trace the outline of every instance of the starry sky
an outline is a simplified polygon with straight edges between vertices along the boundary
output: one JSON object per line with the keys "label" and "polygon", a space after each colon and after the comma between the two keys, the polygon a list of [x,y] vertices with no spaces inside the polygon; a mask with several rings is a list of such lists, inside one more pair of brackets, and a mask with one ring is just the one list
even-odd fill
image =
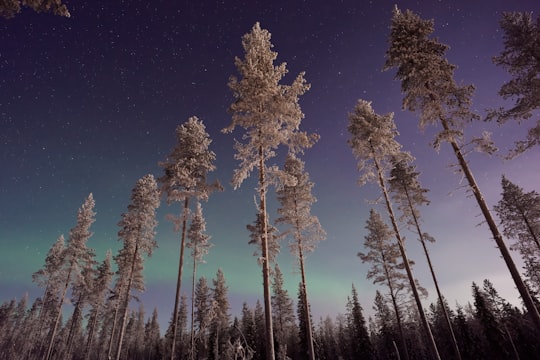
{"label": "starry sky", "polygon": [[[302,129],[322,135],[320,141],[303,156],[315,186],[314,193],[319,200],[312,209],[328,235],[306,262],[308,289],[314,318],[345,312],[346,297],[354,282],[366,313],[370,314],[376,287],[365,277],[369,267],[355,255],[362,249],[369,210],[380,196],[376,186],[357,187],[356,163],[347,144],[347,116],[359,98],[370,100],[377,113],[394,112],[401,144],[416,157],[421,182],[429,191],[430,205],[422,210],[425,229],[438,240],[430,248],[442,290],[452,306],[471,301],[471,283],[489,278],[503,297],[518,304],[517,292],[474,200],[464,191],[465,180],[453,172],[454,156],[446,143],[438,153],[428,146],[435,129],[418,130],[416,116],[401,110],[400,84],[393,80],[394,71],[383,71],[393,4],[435,20],[435,36],[451,47],[446,56],[456,66],[456,82],[476,85],[473,109],[483,116],[486,109],[505,104],[496,93],[509,75],[490,60],[503,49],[499,20],[503,11],[540,11],[540,3],[534,0],[446,1],[352,1],[108,1],[68,1],[71,19],[25,10],[11,20],[0,19],[0,302],[29,294],[31,301],[44,291],[31,282],[31,274],[42,267],[47,252],[61,233],[67,235],[75,224],[77,210],[90,192],[94,194],[97,215],[89,245],[102,261],[107,249],[118,250],[117,224],[127,207],[134,183],[145,174],[162,175],[157,163],[165,158],[175,144],[174,129],[194,114],[203,120],[213,141],[211,148],[217,155],[217,171],[210,176],[225,185],[225,192],[214,194],[204,206],[208,232],[214,245],[198,272],[210,279],[222,267],[228,286],[232,314],[239,314],[243,300],[253,307],[262,296],[262,277],[245,226],[255,220],[254,177],[234,191],[229,184],[237,164],[233,157],[233,136],[219,132],[232,121],[227,109],[234,97],[226,85],[230,76],[235,75],[234,56],[244,57],[240,39],[257,22],[270,31],[279,63],[286,62],[290,73],[283,81],[288,84],[302,70],[312,88],[299,101],[305,114]],[[179,236],[165,215],[180,212],[180,205],[163,203],[158,212],[157,249],[145,265],[146,291],[141,297],[148,315],[157,306],[161,323],[165,326],[172,311],[178,260]],[[499,200],[502,173],[527,191],[540,189],[539,157],[540,151],[536,148],[510,162],[476,153],[467,157],[490,207]],[[480,122],[465,130],[469,136],[489,130],[502,153],[527,132],[525,127],[512,122],[501,127]],[[412,234],[405,233],[408,253],[415,262],[414,273],[430,294],[426,302],[435,302],[435,293],[419,243]],[[285,242],[278,260],[291,296],[295,298],[300,277]],[[190,295],[190,261],[187,257],[182,293]],[[270,218],[275,218],[276,201],[270,200]]]}

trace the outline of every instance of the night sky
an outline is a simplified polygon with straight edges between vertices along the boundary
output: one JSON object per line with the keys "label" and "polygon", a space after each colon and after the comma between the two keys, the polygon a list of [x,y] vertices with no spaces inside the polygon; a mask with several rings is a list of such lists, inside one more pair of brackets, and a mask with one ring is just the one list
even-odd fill
{"label": "night sky", "polygon": [[[108,249],[118,250],[117,224],[130,201],[131,191],[137,180],[148,173],[162,175],[157,163],[165,158],[175,144],[174,129],[194,114],[203,120],[213,141],[211,148],[217,155],[217,171],[210,176],[225,185],[225,192],[212,195],[204,207],[208,233],[214,246],[197,272],[211,279],[221,266],[228,285],[232,314],[239,314],[243,300],[253,307],[262,296],[262,276],[245,226],[255,220],[255,175],[235,191],[229,184],[236,165],[233,148],[234,136],[219,132],[232,121],[227,109],[234,99],[227,85],[230,75],[237,75],[233,57],[244,57],[240,39],[257,21],[270,32],[279,63],[287,61],[289,73],[284,82],[289,84],[301,70],[312,87],[299,101],[305,114],[302,129],[322,135],[320,141],[304,155],[318,201],[313,208],[328,236],[307,259],[306,265],[309,296],[315,320],[345,311],[346,298],[354,282],[366,313],[370,314],[376,287],[365,278],[368,268],[356,255],[362,248],[369,209],[380,194],[375,186],[357,187],[356,163],[347,144],[347,116],[359,98],[370,100],[377,113],[393,112],[401,135],[398,140],[416,157],[421,181],[432,203],[422,210],[425,230],[438,240],[430,249],[443,292],[452,307],[471,301],[471,283],[489,278],[503,297],[517,304],[518,293],[474,201],[465,191],[465,180],[453,172],[454,157],[447,143],[438,153],[428,146],[436,129],[418,130],[416,116],[401,110],[400,84],[393,80],[394,70],[383,72],[393,1],[108,1],[68,1],[71,19],[25,10],[11,20],[0,19],[0,302],[30,294],[30,302],[44,291],[31,282],[31,274],[42,267],[47,252],[61,233],[67,235],[75,224],[77,210],[91,191],[95,197],[97,217],[88,246],[94,248],[100,262]],[[540,11],[539,1],[458,1],[396,1],[402,10],[411,9],[424,18],[435,18],[436,36],[451,48],[447,54],[449,61],[457,66],[456,82],[476,85],[473,109],[483,116],[486,109],[505,105],[496,92],[509,75],[490,60],[503,49],[499,22],[502,11],[533,11],[535,18]],[[168,322],[172,310],[178,262],[179,237],[165,215],[180,212],[180,205],[163,203],[158,213],[158,248],[145,265],[146,291],[141,297],[148,315],[157,306],[162,325]],[[527,191],[540,190],[539,148],[534,149],[510,162],[479,154],[469,154],[470,164],[490,207],[499,201],[502,173]],[[480,122],[467,129],[467,135],[478,135],[484,130],[490,130],[503,155],[526,131],[527,126],[510,123],[501,127]],[[419,243],[412,234],[405,233],[408,253],[416,263],[413,272],[430,292],[428,302],[435,302],[435,293]],[[278,260],[291,296],[295,299],[300,276],[284,242]],[[191,259],[187,257],[182,293],[190,295]],[[270,219],[276,219],[275,202],[271,193]]]}

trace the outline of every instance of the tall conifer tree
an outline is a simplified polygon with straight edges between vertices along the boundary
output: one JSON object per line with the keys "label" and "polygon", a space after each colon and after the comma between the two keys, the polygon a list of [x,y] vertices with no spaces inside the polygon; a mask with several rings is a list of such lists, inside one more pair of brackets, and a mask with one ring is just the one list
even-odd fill
{"label": "tall conifer tree", "polygon": [[178,126],[176,130],[177,143],[165,161],[158,163],[164,170],[164,175],[158,179],[161,191],[165,196],[168,204],[175,202],[183,203],[181,213],[178,217],[170,216],[175,224],[175,230],[181,232],[178,272],[173,313],[171,348],[171,360],[176,356],[176,329],[182,277],[183,273],[184,254],[190,203],[194,199],[207,201],[211,192],[223,189],[218,182],[208,183],[208,174],[216,169],[214,162],[217,156],[209,148],[212,141],[202,121],[195,116],[189,118],[187,122]]}
{"label": "tall conifer tree", "polygon": [[312,145],[316,138],[298,130],[304,116],[298,103],[299,98],[310,88],[304,78],[304,73],[300,73],[291,85],[279,84],[287,72],[285,62],[275,67],[274,62],[278,54],[272,50],[271,35],[256,22],[250,33],[243,36],[242,43],[245,53],[245,59],[236,58],[235,63],[241,78],[231,77],[228,85],[235,95],[235,100],[228,110],[232,113],[232,123],[222,131],[232,133],[237,126],[247,131],[242,137],[245,142],[235,142],[236,159],[241,161],[240,166],[235,170],[232,183],[237,189],[255,168],[259,171],[258,188],[258,212],[261,217],[261,248],[264,306],[265,311],[267,360],[275,360],[272,320],[270,285],[270,267],[268,255],[268,225],[266,205],[266,196],[269,185],[278,171],[277,166],[267,167],[267,161],[276,155],[276,151],[280,145],[286,145],[294,153]]}
{"label": "tall conifer tree", "polygon": [[[462,151],[463,131],[467,123],[478,118],[470,108],[474,87],[470,85],[458,86],[454,79],[455,66],[450,64],[444,56],[447,46],[429,37],[434,31],[433,21],[424,20],[411,11],[402,12],[396,7],[393,13],[389,48],[386,55],[385,69],[397,68],[396,78],[401,81],[401,87],[404,94],[403,108],[415,112],[419,112],[421,129],[428,125],[439,125],[443,128],[436,136],[432,144],[437,150],[442,142],[449,142],[458,161],[460,169],[467,180],[470,190],[475,198],[528,311],[536,326],[540,331],[540,315],[503,240],[502,236]],[[483,149],[492,150],[490,142],[486,139],[477,143]]]}

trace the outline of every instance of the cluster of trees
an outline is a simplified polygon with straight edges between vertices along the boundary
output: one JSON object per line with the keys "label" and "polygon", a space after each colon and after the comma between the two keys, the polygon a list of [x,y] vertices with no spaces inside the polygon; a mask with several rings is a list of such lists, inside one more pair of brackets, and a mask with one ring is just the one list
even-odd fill
{"label": "cluster of trees", "polygon": [[[45,359],[277,359],[421,359],[534,358],[539,350],[540,320],[537,295],[540,290],[540,196],[536,191],[526,192],[503,176],[501,200],[494,208],[500,220],[497,224],[476,182],[466,158],[470,146],[492,154],[496,149],[487,134],[467,141],[464,125],[479,118],[471,109],[472,85],[458,85],[453,78],[454,67],[444,57],[447,46],[431,38],[434,23],[395,8],[385,69],[397,68],[396,78],[402,82],[404,108],[419,113],[421,127],[438,124],[442,129],[431,143],[437,149],[447,141],[456,156],[459,171],[463,174],[519,291],[525,307],[520,310],[500,297],[489,281],[472,285],[474,304],[451,310],[441,291],[427,245],[435,238],[422,230],[420,207],[429,203],[426,189],[421,186],[412,155],[402,149],[392,114],[378,115],[367,100],[360,99],[349,116],[349,144],[358,163],[361,185],[372,181],[379,187],[390,226],[375,208],[370,211],[361,261],[372,264],[366,277],[385,290],[376,292],[373,316],[366,321],[354,285],[345,303],[345,313],[334,319],[327,317],[314,324],[309,306],[305,257],[326,235],[317,217],[311,213],[313,186],[301,157],[320,137],[300,130],[303,115],[298,100],[310,88],[301,72],[289,86],[280,82],[287,72],[285,63],[276,66],[269,32],[257,25],[241,39],[246,56],[235,60],[240,77],[231,77],[229,85],[236,99],[230,107],[232,122],[223,132],[245,131],[234,145],[239,166],[234,172],[232,184],[237,189],[253,172],[259,173],[256,194],[256,220],[247,226],[251,243],[257,246],[257,257],[263,276],[263,301],[250,308],[245,302],[240,317],[231,318],[224,274],[219,269],[210,286],[205,277],[197,277],[197,267],[211,248],[202,207],[214,191],[222,191],[221,183],[208,181],[217,156],[209,148],[212,142],[201,120],[194,116],[176,128],[177,145],[161,164],[163,175],[156,180],[150,173],[136,182],[127,211],[121,215],[118,236],[123,245],[114,257],[109,251],[101,264],[96,261],[94,251],[87,246],[95,216],[92,193],[84,202],[66,241],[62,235],[48,252],[43,268],[32,277],[45,293],[28,308],[27,300],[5,302],[0,308],[0,359]],[[504,52],[495,60],[515,77],[500,90],[503,97],[518,97],[515,108],[490,110],[488,120],[527,119],[540,107],[539,86],[540,58],[537,53],[540,29],[528,14],[505,14],[501,23],[506,35]],[[163,196],[169,204],[180,203],[180,213],[169,217],[180,236],[179,263],[174,308],[167,331],[161,337],[156,309],[147,320],[142,305],[136,311],[130,307],[138,292],[144,291],[143,265],[155,247],[156,210]],[[423,247],[439,299],[426,310],[422,301],[427,293],[413,275],[414,261],[408,257],[402,232],[405,228],[416,234]],[[287,238],[301,275],[296,306],[283,285],[283,276],[276,262],[282,238]],[[191,301],[181,295],[185,247],[191,249]],[[539,143],[539,123],[529,131],[527,139],[517,143],[509,158]],[[266,204],[272,188],[280,206],[274,226],[270,223]],[[509,250],[516,250],[525,262],[525,273],[519,273]],[[63,304],[70,301],[73,313],[63,322]],[[267,165],[272,158],[283,161],[283,166]],[[502,234],[515,242],[507,249]]]}

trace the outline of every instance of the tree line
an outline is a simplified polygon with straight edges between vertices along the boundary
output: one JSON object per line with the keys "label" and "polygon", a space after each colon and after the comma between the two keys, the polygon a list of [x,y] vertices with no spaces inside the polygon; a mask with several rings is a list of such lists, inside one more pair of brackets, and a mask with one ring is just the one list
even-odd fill
{"label": "tree line", "polygon": [[[497,149],[487,133],[475,138],[466,137],[465,126],[481,117],[471,110],[474,86],[456,84],[453,66],[444,56],[448,47],[432,37],[434,22],[394,8],[385,70],[397,69],[395,78],[402,83],[403,108],[419,114],[420,127],[440,126],[431,144],[437,150],[446,142],[456,156],[458,172],[462,173],[521,296],[525,308],[519,309],[500,297],[489,280],[471,286],[474,303],[451,310],[437,281],[436,268],[429,255],[428,245],[436,239],[422,230],[421,207],[429,203],[428,190],[421,186],[413,155],[402,148],[392,113],[377,115],[369,100],[359,99],[349,116],[349,144],[358,164],[359,184],[374,183],[380,188],[384,212],[370,209],[360,260],[372,265],[366,277],[382,288],[375,293],[372,318],[365,320],[354,284],[344,304],[345,314],[313,321],[309,302],[305,258],[327,234],[310,208],[316,202],[302,156],[320,137],[301,130],[302,112],[298,99],[311,87],[300,72],[290,85],[281,83],[288,71],[285,63],[277,65],[270,34],[257,23],[242,39],[245,57],[234,60],[239,74],[228,81],[235,100],[229,108],[233,120],[223,133],[243,132],[234,147],[239,164],[232,177],[232,185],[236,190],[253,172],[257,174],[255,221],[246,226],[261,269],[263,281],[263,301],[251,306],[244,302],[240,316],[231,317],[224,274],[220,269],[210,285],[205,277],[197,277],[197,266],[212,247],[202,208],[214,192],[224,190],[219,181],[208,179],[215,168],[216,154],[209,149],[212,142],[203,122],[194,116],[176,128],[176,145],[162,163],[163,176],[146,175],[135,183],[127,210],[120,217],[118,236],[123,245],[116,255],[108,252],[100,264],[88,243],[95,218],[93,195],[88,196],[78,211],[77,221],[66,239],[61,235],[47,253],[44,266],[33,274],[33,281],[45,291],[29,306],[27,297],[0,305],[1,359],[340,359],[533,359],[537,355],[540,320],[537,295],[540,290],[540,195],[534,191],[527,192],[503,176],[501,200],[493,207],[499,221],[495,219],[480,190],[466,156],[472,150],[493,154]],[[489,109],[485,120],[503,123],[510,119],[522,121],[531,117],[540,106],[540,55],[540,25],[527,13],[505,13],[500,23],[505,35],[505,50],[493,60],[514,77],[499,90],[502,98],[518,98],[512,108]],[[168,216],[179,236],[179,258],[174,307],[167,331],[161,336],[156,308],[147,320],[143,304],[134,310],[138,292],[144,291],[144,262],[155,248],[156,211],[163,197],[169,205],[179,204],[178,214]],[[422,301],[428,294],[415,277],[402,232],[404,227],[416,234],[423,248],[439,300],[426,309]],[[287,239],[301,275],[296,304],[283,286],[283,277],[276,260],[282,239]],[[540,143],[540,119],[518,143],[506,156],[508,160]],[[181,294],[186,248],[191,250],[191,300]],[[273,193],[279,204],[277,221],[270,223],[266,203]],[[514,249],[526,264],[522,273],[517,269],[511,254]],[[71,302],[72,314],[64,320],[64,303]],[[283,162],[283,167],[269,163],[274,158]],[[503,236],[514,241],[508,248]]]}

